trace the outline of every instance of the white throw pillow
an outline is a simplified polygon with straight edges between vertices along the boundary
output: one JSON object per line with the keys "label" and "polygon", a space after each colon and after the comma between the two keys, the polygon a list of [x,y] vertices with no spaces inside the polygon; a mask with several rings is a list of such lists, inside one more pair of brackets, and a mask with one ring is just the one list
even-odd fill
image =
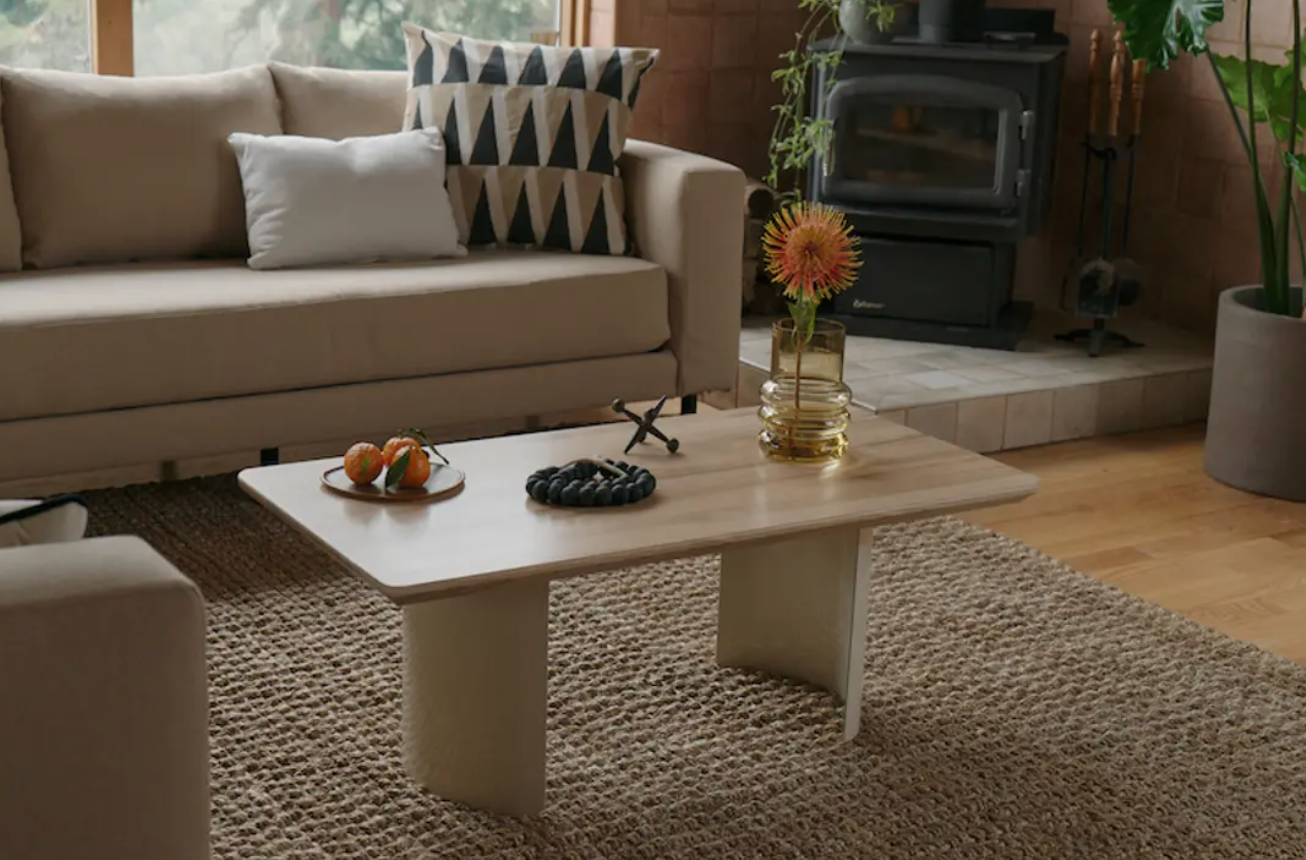
{"label": "white throw pillow", "polygon": [[64,495],[42,501],[28,500],[0,500],[0,549],[37,544],[43,544],[77,540],[84,536],[87,525],[87,510],[80,497],[73,495]]}
{"label": "white throw pillow", "polygon": [[250,268],[259,269],[464,256],[445,183],[446,152],[439,131],[421,130],[384,135],[333,140],[285,135],[273,137],[234,132],[228,139],[236,153],[245,194]]}

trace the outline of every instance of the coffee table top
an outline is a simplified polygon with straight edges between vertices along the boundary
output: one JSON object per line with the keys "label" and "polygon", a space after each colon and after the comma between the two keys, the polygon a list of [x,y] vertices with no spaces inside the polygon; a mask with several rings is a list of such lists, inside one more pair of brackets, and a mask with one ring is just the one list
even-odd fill
{"label": "coffee table top", "polygon": [[[830,464],[799,464],[771,461],[757,447],[758,417],[753,409],[666,418],[658,426],[682,443],[676,455],[650,443],[621,454],[634,428],[629,422],[441,445],[441,450],[467,477],[465,490],[451,499],[430,503],[387,504],[342,498],[320,486],[320,475],[340,458],[245,469],[238,478],[244,490],[337,556],[396,603],[416,602],[526,576],[562,577],[717,551],[727,547],[836,527],[864,527],[1016,501],[1036,492],[1036,477],[864,412],[854,415],[846,458]],[[525,480],[534,470],[588,456],[607,456],[646,466],[658,478],[657,492],[643,503],[612,509],[556,508],[535,503],[524,493]]]}

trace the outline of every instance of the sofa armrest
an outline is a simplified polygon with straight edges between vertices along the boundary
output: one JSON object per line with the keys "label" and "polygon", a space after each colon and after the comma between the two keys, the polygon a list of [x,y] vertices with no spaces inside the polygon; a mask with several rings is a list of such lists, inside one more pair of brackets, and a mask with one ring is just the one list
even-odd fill
{"label": "sofa armrest", "polygon": [[209,791],[204,607],[197,587],[141,540],[127,536],[0,550],[0,799],[0,855],[16,857],[94,857],[100,860],[200,860],[209,857]]}
{"label": "sofa armrest", "polygon": [[638,255],[663,267],[668,277],[671,347],[679,363],[677,395],[733,389],[738,371],[742,264],[744,233],[744,173],[731,165],[702,156],[643,141],[630,141],[620,161],[626,192],[626,206]]}

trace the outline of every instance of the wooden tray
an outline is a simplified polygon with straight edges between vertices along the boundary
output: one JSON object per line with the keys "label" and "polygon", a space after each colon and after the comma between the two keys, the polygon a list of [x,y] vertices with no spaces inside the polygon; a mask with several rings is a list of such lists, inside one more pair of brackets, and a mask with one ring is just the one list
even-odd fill
{"label": "wooden tray", "polygon": [[384,474],[371,485],[356,485],[345,475],[343,465],[325,471],[321,478],[323,486],[334,492],[351,498],[379,502],[417,502],[441,500],[457,494],[464,488],[465,476],[462,472],[452,467],[432,462],[432,473],[422,488],[399,488],[386,492],[381,483]]}

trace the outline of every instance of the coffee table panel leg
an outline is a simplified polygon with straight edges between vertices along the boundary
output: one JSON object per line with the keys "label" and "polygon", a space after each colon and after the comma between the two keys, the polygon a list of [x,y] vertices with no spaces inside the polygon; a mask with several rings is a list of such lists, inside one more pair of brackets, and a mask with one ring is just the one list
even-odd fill
{"label": "coffee table panel leg", "polygon": [[845,737],[852,738],[859,732],[866,637],[866,613],[871,560],[871,530],[851,529],[726,550],[722,553],[717,653],[718,665],[756,669],[811,683],[837,693],[845,702]]}
{"label": "coffee table panel leg", "polygon": [[463,595],[404,606],[403,754],[406,768],[415,780],[440,797],[497,813],[525,817],[543,810],[545,795],[545,734],[547,679],[548,581],[530,581],[503,585]]}

